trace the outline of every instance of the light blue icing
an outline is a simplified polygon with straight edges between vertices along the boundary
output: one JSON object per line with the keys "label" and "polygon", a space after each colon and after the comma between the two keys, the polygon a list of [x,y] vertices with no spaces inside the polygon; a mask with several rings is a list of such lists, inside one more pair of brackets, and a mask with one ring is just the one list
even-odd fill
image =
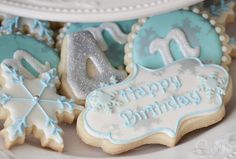
{"label": "light blue icing", "polygon": [[[107,31],[104,31],[103,36],[108,46],[108,50],[106,51],[105,52],[109,60],[114,67],[117,67],[124,64],[124,44],[121,44],[117,43]],[[71,24],[66,32],[69,33],[77,32],[82,31],[88,28],[94,27],[98,27],[101,23],[75,23]],[[137,21],[135,20],[132,20],[128,21],[124,21],[116,22],[116,23],[120,28],[123,33],[127,34],[131,32],[131,29],[132,25]]]}
{"label": "light blue icing", "polygon": [[[223,103],[222,98],[222,94],[216,92],[217,101],[219,101],[219,105],[215,106],[215,108],[209,109],[207,110],[190,113],[183,116],[178,120],[176,121],[174,129],[166,128],[162,128],[152,129],[150,130],[146,133],[145,134],[138,137],[134,137],[130,136],[130,139],[126,140],[123,140],[117,139],[113,136],[111,132],[101,132],[96,130],[90,126],[87,118],[89,113],[94,110],[91,106],[87,105],[87,107],[83,116],[83,120],[85,129],[90,132],[97,135],[95,136],[97,137],[109,140],[111,143],[116,144],[126,144],[131,143],[142,140],[143,139],[156,133],[164,133],[168,135],[170,137],[176,137],[177,134],[180,126],[182,122],[186,119],[194,116],[198,116],[202,114],[209,113],[214,113],[218,111],[222,106]],[[205,68],[212,67],[219,69],[217,70],[223,71],[225,75],[225,79],[226,79],[224,84],[228,84],[229,80],[229,75],[227,71],[222,67],[218,65],[212,64],[205,65],[197,58],[185,58],[176,61],[169,65],[158,69],[149,69],[138,64],[134,66],[134,70],[127,80],[112,86],[109,86],[95,90],[96,91],[101,91],[105,88],[106,89],[112,89],[116,86],[121,86],[126,85],[130,83],[135,80],[138,75],[140,70],[143,69],[152,72],[165,70],[167,66],[168,67],[177,63],[180,63],[189,60],[193,61],[193,63],[195,63],[200,64],[198,65]],[[199,90],[196,90],[192,92],[187,96],[193,100],[188,102],[194,102],[197,105],[199,105],[201,101],[201,98],[197,92]],[[131,118],[129,122],[134,125],[137,121],[137,119]],[[142,114],[139,119],[144,120],[148,118],[145,114]],[[190,95],[191,93],[195,93],[195,95]],[[189,105],[185,102],[185,106]],[[153,116],[155,116],[155,113],[153,113]],[[91,95],[88,95],[88,99],[89,97]],[[93,93],[92,91],[91,94]],[[144,112],[139,112],[142,113]]]}
{"label": "light blue icing", "polygon": [[194,106],[199,105],[201,101],[201,96],[200,96],[198,91],[196,89],[195,91],[189,92],[184,95],[176,96],[172,96],[163,102],[161,103],[159,103],[156,101],[152,104],[146,106],[141,109],[137,110],[126,109],[120,113],[120,117],[125,120],[125,127],[131,128],[135,126],[138,121],[146,120],[152,118],[158,118],[156,117],[162,115],[171,111],[174,111],[183,107],[186,107],[190,105],[190,104],[194,104]]}
{"label": "light blue icing", "polygon": [[232,0],[219,0],[221,1],[217,3],[219,4],[211,4],[210,7],[210,11],[213,16],[219,16],[221,13],[229,10],[229,7],[227,5],[230,1],[234,1]]}
{"label": "light blue icing", "polygon": [[31,26],[29,26],[33,29],[39,29],[39,34],[42,38],[46,38],[48,41],[48,43],[50,46],[53,45],[54,41],[53,38],[53,34],[54,34],[52,30],[50,29],[49,28],[49,23],[44,21],[41,21],[37,19],[34,19],[34,20]]}
{"label": "light blue icing", "polygon": [[[49,47],[45,44],[31,37],[22,35],[4,35],[0,36],[0,63],[4,60],[9,58],[12,59],[15,52],[15,51],[19,50],[23,50],[29,53],[36,59],[40,62],[44,64],[46,61],[50,63],[51,68],[57,68],[57,67],[59,63],[59,58],[55,50]],[[37,76],[38,75],[34,69],[27,63],[23,60],[22,63],[26,68],[29,71],[35,76]]]}
{"label": "light blue icing", "polygon": [[[16,138],[25,134],[25,128],[29,127],[28,124],[27,119],[30,115],[36,106],[37,107],[38,107],[44,115],[45,119],[45,127],[46,127],[51,130],[50,135],[54,135],[57,137],[59,144],[63,144],[63,141],[61,137],[62,131],[62,129],[57,126],[57,122],[54,118],[49,116],[47,112],[45,107],[46,103],[54,103],[56,107],[57,106],[63,110],[67,107],[68,107],[70,112],[74,111],[75,104],[73,101],[69,101],[63,96],[59,96],[57,100],[47,99],[41,99],[43,95],[47,88],[54,87],[55,87],[55,81],[58,77],[55,68],[47,72],[41,77],[40,81],[41,85],[40,86],[40,91],[39,93],[36,97],[27,86],[25,83],[25,80],[23,76],[19,74],[17,70],[13,68],[6,65],[4,65],[4,71],[12,78],[11,80],[16,84],[20,85],[23,89],[29,96],[29,98],[15,97],[6,94],[2,91],[0,91],[0,103],[4,105],[3,106],[7,104],[12,101],[18,101],[16,102],[26,101],[32,104],[29,108],[21,117],[17,117],[17,119],[10,125],[11,135]],[[56,115],[56,110],[55,113]]]}
{"label": "light blue icing", "polygon": [[[199,57],[203,63],[208,64],[210,63],[215,64],[221,64],[221,60],[223,53],[221,47],[221,43],[219,39],[219,36],[215,30],[215,27],[211,25],[208,21],[201,16],[190,11],[182,10],[175,11],[165,14],[152,17],[146,21],[146,22],[141,28],[136,37],[134,41],[133,50],[133,58],[134,62],[148,68],[153,69],[159,68],[165,65],[159,52],[154,53],[156,54],[150,54],[149,48],[150,44],[154,39],[159,38],[165,38],[172,29],[177,28],[181,29],[185,34],[191,47],[194,48],[200,46],[200,55]],[[177,41],[172,40],[169,46],[172,54],[172,56],[175,60],[183,58],[180,47],[176,42]]]}
{"label": "light blue icing", "polygon": [[47,39],[47,43],[49,46],[53,45],[54,42],[53,37],[53,32],[49,27],[49,23],[46,21],[41,21],[37,19],[32,20],[32,22],[30,23],[25,24],[21,22],[22,18],[18,16],[14,17],[10,17],[10,18],[5,17],[2,25],[0,28],[0,32],[6,33],[9,34],[13,34],[17,32],[24,32],[24,27],[29,27],[31,31],[32,30],[38,30],[38,35],[42,38],[39,40],[43,39]]}
{"label": "light blue icing", "polygon": [[127,89],[120,90],[119,93],[124,100],[130,102],[134,100],[137,100],[141,98],[149,96],[154,97],[156,97],[158,92],[160,91],[163,94],[165,94],[167,90],[170,86],[174,86],[177,89],[181,88],[182,84],[178,76],[174,76],[169,78],[161,80],[162,81],[156,81],[152,83],[148,84],[146,84],[137,88],[128,87]]}
{"label": "light blue icing", "polygon": [[14,33],[12,32],[14,32],[17,27],[18,29],[20,17],[16,16],[18,17],[10,18],[3,19],[5,20],[5,25],[2,25],[0,28],[0,32]]}

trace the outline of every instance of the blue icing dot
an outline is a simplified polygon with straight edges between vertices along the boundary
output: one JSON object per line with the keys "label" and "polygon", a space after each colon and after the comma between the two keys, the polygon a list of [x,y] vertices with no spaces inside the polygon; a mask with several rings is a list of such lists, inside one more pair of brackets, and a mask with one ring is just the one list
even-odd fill
{"label": "blue icing dot", "polygon": [[[221,64],[221,59],[223,54],[221,48],[221,43],[219,39],[219,36],[212,25],[205,19],[201,16],[190,11],[178,10],[179,11],[172,12],[165,14],[153,17],[147,20],[147,21],[140,30],[137,35],[134,41],[133,58],[134,62],[148,68],[154,69],[159,68],[164,66],[164,62],[161,56],[158,52],[151,54],[149,50],[149,47],[152,41],[157,38],[165,38],[172,29],[177,28],[183,31],[186,37],[189,44],[192,48],[200,47],[200,54],[199,58],[204,63],[208,63]],[[171,52],[172,56],[174,60],[180,59],[184,57],[179,46],[175,40],[171,40],[169,44],[169,48]]]}
{"label": "blue icing dot", "polygon": [[[50,63],[51,68],[57,68],[57,67],[59,63],[59,58],[56,52],[51,48],[42,42],[35,39],[31,37],[22,35],[16,35],[10,34],[12,35],[4,35],[0,36],[0,62],[1,62],[6,59],[12,59],[15,52],[15,51],[19,50],[23,50],[29,53],[36,59],[43,64],[47,61],[48,62]],[[28,71],[30,71],[34,76],[38,76],[35,70],[27,63],[23,60],[22,63]]]}
{"label": "blue icing dot", "polygon": [[[117,43],[107,31],[103,31],[103,37],[108,47],[108,50],[105,51],[106,55],[111,63],[114,67],[117,67],[124,64],[124,44],[121,44]],[[95,28],[99,26],[100,26],[101,23],[73,23],[75,24],[71,24],[67,31],[67,33],[70,33],[82,31],[88,28],[92,28],[91,27]],[[124,21],[116,22],[116,23],[119,27],[123,33],[127,34],[131,32],[132,25],[137,22],[135,21],[137,20],[132,20],[128,21]]]}

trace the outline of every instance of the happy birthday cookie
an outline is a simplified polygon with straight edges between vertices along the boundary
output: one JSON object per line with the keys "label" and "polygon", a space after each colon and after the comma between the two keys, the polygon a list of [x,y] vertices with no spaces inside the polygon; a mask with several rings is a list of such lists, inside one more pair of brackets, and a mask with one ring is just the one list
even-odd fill
{"label": "happy birthday cookie", "polygon": [[49,24],[49,22],[45,21],[41,21],[36,19],[32,19],[16,16],[11,15],[3,13],[0,13],[0,19],[2,19],[0,29],[0,33],[3,34],[23,34],[32,36],[37,39],[45,42],[47,45],[52,46],[54,45],[54,41],[53,36],[54,32],[50,29]]}
{"label": "happy birthday cookie", "polygon": [[81,139],[87,144],[93,146],[102,148],[106,152],[112,154],[119,154],[146,144],[161,144],[170,147],[175,146],[184,135],[199,128],[207,127],[220,121],[225,116],[225,109],[224,105],[228,102],[231,97],[232,90],[232,84],[228,72],[221,66],[213,64],[206,65],[202,64],[200,60],[196,58],[186,58],[176,61],[167,66],[159,69],[153,70],[145,68],[139,65],[134,65],[132,72],[128,79],[118,84],[97,89],[89,94],[86,100],[86,107],[79,117],[77,123],[77,132]]}
{"label": "happy birthday cookie", "polygon": [[58,123],[63,121],[68,123],[72,123],[74,119],[76,112],[82,110],[82,107],[77,105],[72,101],[68,100],[64,97],[57,94],[57,88],[60,83],[58,78],[56,69],[51,69],[48,71],[43,73],[37,78],[31,79],[27,79],[20,74],[18,70],[2,62],[1,67],[1,76],[0,105],[0,118],[5,119],[4,128],[0,133],[4,138],[6,147],[9,148],[17,144],[23,144],[27,135],[32,134],[37,138],[40,139],[41,145],[44,147],[48,147],[59,152],[63,151],[64,146],[62,137],[63,131],[58,125]]}
{"label": "happy birthday cookie", "polygon": [[105,85],[114,84],[121,81],[125,79],[127,75],[124,71],[116,70],[109,62],[106,56],[101,50],[92,34],[88,30],[83,32],[79,32],[72,34],[68,35],[64,40],[62,47],[61,56],[61,60],[59,66],[59,71],[61,78],[62,84],[61,89],[63,94],[68,97],[73,99],[80,104],[84,104],[85,99],[90,92],[97,88],[101,87]]}
{"label": "happy birthday cookie", "polygon": [[82,31],[87,31],[91,32],[98,44],[101,50],[104,52],[112,66],[117,68],[121,68],[124,64],[124,46],[127,41],[127,37],[131,30],[132,25],[137,21],[135,20],[132,20],[128,21],[113,22],[99,23],[69,23],[65,24],[64,28],[61,29],[60,32],[59,36],[57,38],[57,48],[61,49],[61,45],[64,37],[69,34]]}
{"label": "happy birthday cookie", "polygon": [[232,51],[228,44],[229,38],[224,33],[224,28],[218,25],[215,20],[211,19],[207,13],[202,12],[196,8],[192,8],[192,10],[185,9],[172,12],[147,18],[140,19],[138,23],[134,25],[131,32],[128,37],[128,43],[125,48],[125,64],[127,65],[126,70],[131,73],[134,63],[139,64],[145,67],[152,69],[160,68],[169,64],[179,59],[186,57],[197,57],[205,64],[214,64],[223,65],[225,68],[232,61],[228,54]]}
{"label": "happy birthday cookie", "polygon": [[29,79],[35,78],[41,73],[49,71],[52,68],[57,68],[59,62],[59,58],[58,55],[53,48],[50,47],[45,43],[34,38],[30,36],[22,35],[10,34],[8,35],[1,35],[0,38],[0,60],[1,64],[2,62],[16,69],[25,77]]}

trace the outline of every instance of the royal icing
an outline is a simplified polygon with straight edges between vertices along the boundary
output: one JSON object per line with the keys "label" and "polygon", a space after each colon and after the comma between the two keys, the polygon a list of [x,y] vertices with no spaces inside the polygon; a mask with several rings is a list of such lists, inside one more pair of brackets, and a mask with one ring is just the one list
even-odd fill
{"label": "royal icing", "polygon": [[186,38],[185,33],[181,30],[177,28],[175,28],[168,33],[167,37],[163,38],[157,38],[155,39],[150,43],[149,50],[151,54],[156,54],[154,53],[158,52],[160,53],[165,65],[167,65],[173,62],[174,60],[172,56],[170,47],[169,46],[173,39],[179,46],[182,54],[183,54],[184,57],[199,57],[200,53],[200,49],[199,47],[193,48],[190,46]]}
{"label": "royal icing", "polygon": [[0,33],[5,34],[13,34],[19,32],[23,33],[27,32],[32,35],[36,37],[39,40],[46,41],[46,43],[50,46],[52,46],[54,43],[53,36],[53,32],[49,27],[49,23],[45,21],[41,21],[36,19],[23,18],[23,17],[9,15],[7,14],[0,14],[0,16],[3,16],[3,20],[1,24],[0,31]]}
{"label": "royal icing", "polygon": [[228,52],[227,47],[223,45],[223,41],[226,40],[225,35],[221,34],[222,30],[218,27],[214,26],[216,24],[212,22],[214,21],[209,22],[208,17],[204,15],[200,15],[197,13],[201,12],[197,9],[193,9],[193,11],[187,10],[180,10],[172,12],[165,14],[154,16],[148,19],[140,19],[138,24],[134,25],[134,31],[129,35],[130,39],[129,43],[127,45],[125,60],[129,68],[130,61],[148,68],[154,69],[162,67],[178,59],[185,57],[196,57],[200,58],[203,63],[208,64],[210,63],[215,64],[222,64],[222,57],[225,56],[224,60],[230,57],[225,53]]}
{"label": "royal icing", "polygon": [[[120,71],[113,68],[109,62],[106,57],[97,45],[95,40],[90,32],[87,31],[75,33],[69,36],[67,42],[68,43],[66,59],[67,59],[67,81],[72,91],[76,98],[81,99],[85,99],[88,94],[95,89],[105,84],[113,83],[117,80],[119,82],[126,78],[126,74],[124,71]],[[90,59],[98,73],[94,77],[90,77],[87,68],[88,61]]]}
{"label": "royal icing", "polygon": [[235,12],[234,10],[235,6],[235,2],[234,0],[230,0],[210,1],[208,0],[203,2],[203,7],[208,10],[209,10],[210,13],[217,22],[224,25],[224,24],[229,23],[234,21],[234,18],[229,18],[231,17],[235,17]]}
{"label": "royal icing", "polygon": [[59,81],[57,76],[56,69],[52,69],[47,72],[41,74],[39,78],[29,80],[24,78],[17,70],[5,64],[1,64],[1,70],[2,76],[5,80],[5,83],[2,88],[0,92],[0,103],[3,108],[9,111],[9,115],[6,120],[12,121],[6,125],[2,132],[7,132],[6,141],[14,142],[19,138],[25,139],[26,134],[25,129],[28,128],[33,128],[34,125],[38,130],[43,131],[46,140],[51,140],[63,147],[62,130],[58,125],[57,115],[62,115],[63,113],[67,113],[73,116],[73,112],[75,109],[82,110],[82,107],[78,106],[72,101],[67,100],[65,97],[61,96],[56,93],[56,87]]}
{"label": "royal icing", "polygon": [[[63,32],[61,32],[60,39],[63,39],[64,35],[81,31],[85,31],[86,30],[91,32],[96,40],[99,46],[106,55],[113,66],[116,67],[120,66],[124,64],[124,45],[127,41],[127,37],[128,33],[130,33],[132,25],[137,21],[135,20],[131,20],[129,21],[124,21],[113,23],[115,22],[99,23],[77,23],[67,24],[67,25],[63,30]],[[58,40],[61,41],[63,40]]]}
{"label": "royal icing", "polygon": [[31,65],[34,70],[39,74],[46,72],[50,70],[50,64],[47,62],[44,63],[46,64],[42,64],[37,60],[30,54],[22,50],[18,50],[14,53],[13,58],[14,59],[6,59],[1,63],[3,63],[16,69],[18,69],[19,73],[25,77],[29,79],[32,79],[36,77],[24,67],[26,66],[23,66],[22,61],[24,60],[30,65]]}
{"label": "royal icing", "polygon": [[0,62],[2,63],[3,61],[12,66],[16,68],[27,78],[37,77],[39,73],[47,72],[50,68],[50,66],[53,68],[57,68],[57,67],[59,63],[59,59],[58,55],[55,51],[55,50],[49,47],[45,44],[31,37],[22,35],[4,35],[0,36]]}
{"label": "royal icing", "polygon": [[128,79],[118,84],[98,89],[89,94],[86,101],[86,109],[82,116],[84,129],[93,137],[109,140],[112,144],[127,144],[138,141],[157,133],[163,133],[171,137],[175,137],[178,135],[178,131],[183,121],[192,117],[199,117],[203,115],[211,115],[217,112],[224,106],[223,99],[229,84],[229,76],[227,72],[223,67],[213,64],[207,65],[203,65],[199,59],[195,58],[185,58],[160,69],[152,70],[145,68],[139,65],[135,65],[134,70]]}

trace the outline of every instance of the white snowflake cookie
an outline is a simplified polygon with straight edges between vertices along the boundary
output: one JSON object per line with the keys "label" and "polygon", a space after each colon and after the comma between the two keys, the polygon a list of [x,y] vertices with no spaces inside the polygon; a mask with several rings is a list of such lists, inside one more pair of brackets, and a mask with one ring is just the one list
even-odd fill
{"label": "white snowflake cookie", "polygon": [[82,107],[78,106],[72,101],[68,100],[64,97],[57,94],[57,88],[60,83],[57,76],[56,69],[52,69],[47,72],[41,74],[39,78],[32,79],[28,79],[23,76],[14,68],[6,64],[2,63],[1,66],[2,83],[4,83],[0,92],[0,117],[5,119],[4,129],[0,133],[4,138],[6,147],[9,148],[14,145],[19,144],[23,144],[27,135],[32,133],[36,138],[40,139],[42,147],[48,147],[59,152],[63,151],[64,146],[62,136],[63,132],[61,128],[58,126],[58,122],[65,121],[63,122],[72,123],[75,117],[75,112],[78,110],[82,110]]}

